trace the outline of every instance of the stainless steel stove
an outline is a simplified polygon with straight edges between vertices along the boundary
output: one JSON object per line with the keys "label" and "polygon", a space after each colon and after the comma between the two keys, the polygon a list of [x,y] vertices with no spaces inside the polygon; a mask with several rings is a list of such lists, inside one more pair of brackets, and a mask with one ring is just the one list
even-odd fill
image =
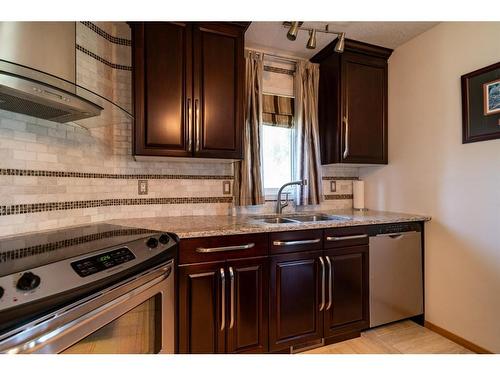
{"label": "stainless steel stove", "polygon": [[174,351],[174,270],[178,239],[174,234],[107,224],[94,224],[43,233],[9,238],[0,241],[0,352],[17,353],[39,352],[44,353],[153,353]]}

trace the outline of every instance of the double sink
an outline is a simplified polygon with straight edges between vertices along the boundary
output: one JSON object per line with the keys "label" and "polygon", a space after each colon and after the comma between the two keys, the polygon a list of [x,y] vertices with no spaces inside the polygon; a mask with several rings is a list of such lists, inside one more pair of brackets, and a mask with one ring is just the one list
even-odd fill
{"label": "double sink", "polygon": [[262,224],[297,224],[309,222],[339,221],[340,220],[349,220],[349,218],[347,217],[335,215],[330,215],[319,213],[320,214],[300,215],[290,215],[274,217],[255,217],[254,219],[258,222]]}

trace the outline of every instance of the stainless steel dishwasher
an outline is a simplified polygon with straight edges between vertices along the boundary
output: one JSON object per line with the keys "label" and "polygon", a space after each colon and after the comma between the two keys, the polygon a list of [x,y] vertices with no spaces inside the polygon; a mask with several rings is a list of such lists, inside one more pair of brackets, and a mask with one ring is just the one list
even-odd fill
{"label": "stainless steel dishwasher", "polygon": [[373,327],[423,314],[423,271],[422,256],[421,227],[419,223],[399,223],[376,227],[370,234],[369,244],[370,310],[370,327]]}

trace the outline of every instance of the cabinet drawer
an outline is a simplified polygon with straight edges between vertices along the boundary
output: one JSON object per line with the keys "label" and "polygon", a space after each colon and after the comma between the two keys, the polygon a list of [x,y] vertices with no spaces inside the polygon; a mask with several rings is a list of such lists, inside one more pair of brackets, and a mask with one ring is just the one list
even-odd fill
{"label": "cabinet drawer", "polygon": [[184,239],[180,241],[179,254],[179,263],[182,264],[208,262],[230,259],[264,256],[268,255],[268,235],[264,233],[262,234],[254,234],[227,236],[205,237],[190,239]]}
{"label": "cabinet drawer", "polygon": [[309,230],[307,231],[298,231],[286,232],[270,233],[270,246],[271,254],[278,254],[312,250],[319,250],[323,248],[323,230]]}
{"label": "cabinet drawer", "polygon": [[348,227],[344,228],[338,228],[328,229],[324,231],[324,245],[326,249],[333,248],[337,248],[349,246],[365,245],[368,244],[369,238],[367,232],[366,227]]}

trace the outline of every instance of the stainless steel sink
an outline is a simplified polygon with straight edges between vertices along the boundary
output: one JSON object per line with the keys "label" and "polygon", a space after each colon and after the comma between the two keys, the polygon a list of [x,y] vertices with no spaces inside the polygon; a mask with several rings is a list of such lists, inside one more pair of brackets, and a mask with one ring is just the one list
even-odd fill
{"label": "stainless steel sink", "polygon": [[298,224],[306,222],[334,221],[337,220],[349,220],[349,218],[341,216],[334,215],[330,215],[318,213],[319,214],[303,215],[291,215],[276,217],[253,217],[256,221],[262,224]]}
{"label": "stainless steel sink", "polygon": [[296,224],[301,222],[299,222],[299,221],[292,219],[280,217],[271,217],[269,218],[265,218],[257,219],[259,222],[271,224],[294,223]]}
{"label": "stainless steel sink", "polygon": [[[325,221],[344,220],[348,220],[348,218],[340,216],[334,215],[319,214],[315,214],[313,215],[295,215],[291,217],[294,220],[301,222],[308,222]],[[287,219],[289,218],[288,216]]]}

